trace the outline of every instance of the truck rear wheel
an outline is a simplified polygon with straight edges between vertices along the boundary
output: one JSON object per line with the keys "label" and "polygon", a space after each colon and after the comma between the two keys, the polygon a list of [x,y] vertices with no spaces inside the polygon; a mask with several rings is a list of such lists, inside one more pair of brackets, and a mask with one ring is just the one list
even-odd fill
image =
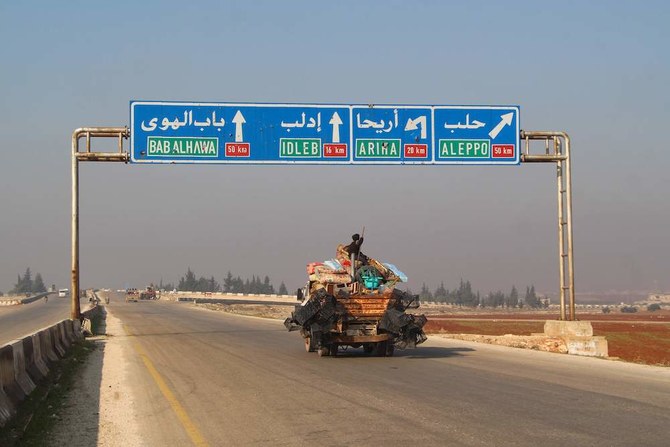
{"label": "truck rear wheel", "polygon": [[309,336],[304,338],[306,352],[314,352],[316,351],[316,347],[312,341],[313,339]]}
{"label": "truck rear wheel", "polygon": [[387,354],[387,341],[381,341],[383,342],[378,342],[375,347],[376,349],[375,355],[379,357],[385,357]]}
{"label": "truck rear wheel", "polygon": [[369,354],[371,354],[374,350],[374,345],[372,344],[365,344],[363,347],[364,353]]}

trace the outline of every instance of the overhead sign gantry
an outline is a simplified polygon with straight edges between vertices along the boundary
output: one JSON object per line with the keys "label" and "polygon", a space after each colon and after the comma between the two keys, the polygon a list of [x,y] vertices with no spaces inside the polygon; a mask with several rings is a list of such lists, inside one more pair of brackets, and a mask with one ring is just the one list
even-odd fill
{"label": "overhead sign gantry", "polygon": [[[79,161],[94,161],[146,163],[293,164],[354,164],[513,165],[542,162],[556,163],[557,173],[560,320],[575,320],[574,260],[573,256],[570,139],[564,131],[524,131],[520,129],[519,106],[456,106],[277,104],[130,101],[130,130],[126,127],[87,127],[76,129],[72,136],[72,297],[71,318],[80,319],[79,290]],[[118,138],[118,152],[92,151],[92,138]],[[544,151],[531,153],[531,142],[544,142]],[[131,152],[124,151],[123,140],[131,137]],[[79,150],[82,137],[86,142],[86,150]]]}

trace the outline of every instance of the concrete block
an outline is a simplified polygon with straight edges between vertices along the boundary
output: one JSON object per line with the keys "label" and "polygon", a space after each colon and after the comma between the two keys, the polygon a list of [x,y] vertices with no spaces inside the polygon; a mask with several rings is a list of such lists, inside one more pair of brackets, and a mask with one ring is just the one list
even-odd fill
{"label": "concrete block", "polygon": [[8,397],[0,387],[0,428],[4,426],[13,416],[15,413],[15,408]]}
{"label": "concrete block", "polygon": [[77,339],[75,335],[73,323],[73,320],[64,320],[63,324],[65,331],[65,335],[68,340],[70,343],[74,343]]}
{"label": "concrete block", "polygon": [[83,334],[80,320],[73,320],[72,325],[73,323],[73,328],[75,339],[79,339],[83,338]]}
{"label": "concrete block", "polygon": [[593,336],[593,329],[590,321],[567,321],[549,320],[545,322],[544,329],[544,334],[550,337],[586,337]]}
{"label": "concrete block", "polygon": [[39,382],[44,376],[41,371],[37,366],[35,362],[35,358],[34,345],[32,336],[29,336],[22,339],[24,359],[25,363],[25,369],[29,377],[35,384]]}
{"label": "concrete block", "polygon": [[65,327],[66,323],[66,321],[62,321],[57,324],[57,329],[60,339],[62,345],[65,349],[66,352],[68,348],[69,348],[71,344],[71,340],[68,338]]}
{"label": "concrete block", "polygon": [[19,385],[26,396],[32,392],[37,387],[29,376],[27,370],[26,358],[25,358],[22,339],[16,340],[10,343],[13,351],[14,376],[16,381]]}
{"label": "concrete block", "polygon": [[[34,381],[38,381],[45,377],[48,374],[49,370],[41,352],[41,342],[38,334],[37,333],[24,339],[24,352],[28,366],[28,371]],[[31,340],[28,342],[28,338]]]}
{"label": "concrete block", "polygon": [[608,346],[606,338],[600,336],[582,337],[573,336],[575,337],[563,337],[568,348],[568,354],[585,356],[604,357],[608,357]]}
{"label": "concrete block", "polygon": [[48,327],[38,332],[38,335],[40,339],[40,346],[44,361],[48,364],[48,363],[57,361],[59,357],[58,356],[54,348],[51,335],[51,331]]}
{"label": "concrete block", "polygon": [[50,331],[51,344],[55,352],[60,359],[65,355],[66,350],[62,343],[59,329],[58,325],[48,327],[49,333]]}
{"label": "concrete block", "polygon": [[9,399],[12,405],[15,407],[26,397],[24,392],[16,381],[14,371],[14,352],[11,345],[8,344],[0,347],[0,388]]}

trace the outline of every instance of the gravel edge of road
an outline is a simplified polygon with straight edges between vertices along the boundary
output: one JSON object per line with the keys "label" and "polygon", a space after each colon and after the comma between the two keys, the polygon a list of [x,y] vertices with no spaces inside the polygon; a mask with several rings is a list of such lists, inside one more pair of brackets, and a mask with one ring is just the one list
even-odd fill
{"label": "gravel edge of road", "polygon": [[106,308],[105,334],[89,338],[96,344],[97,348],[84,366],[79,372],[74,385],[70,391],[62,417],[62,422],[51,434],[48,446],[87,447],[93,445],[105,447],[118,446],[140,446],[145,445],[140,435],[140,419],[136,413],[135,397],[127,385],[132,379],[129,372],[129,358],[133,352],[124,332],[121,321]]}

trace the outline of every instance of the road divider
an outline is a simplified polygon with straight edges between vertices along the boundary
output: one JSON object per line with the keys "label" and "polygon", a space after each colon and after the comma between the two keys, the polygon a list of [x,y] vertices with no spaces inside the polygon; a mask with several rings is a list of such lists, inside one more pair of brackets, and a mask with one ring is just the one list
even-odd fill
{"label": "road divider", "polygon": [[53,294],[56,292],[45,292],[33,296],[23,297],[18,297],[6,299],[0,299],[0,306],[11,306],[15,305],[28,304],[46,297],[51,294]]}
{"label": "road divider", "polygon": [[296,295],[260,294],[226,293],[219,292],[217,293],[193,292],[189,291],[180,291],[176,293],[162,293],[159,299],[166,301],[175,301],[179,302],[186,301],[202,303],[228,303],[232,301],[237,302],[245,301],[254,302],[262,302],[268,304],[296,304]]}
{"label": "road divider", "polygon": [[[70,347],[83,337],[80,321],[67,319],[48,327],[42,329],[21,339],[14,340],[0,347],[0,427],[4,426],[16,413],[20,405],[25,399],[36,387],[38,383],[46,377],[50,370],[50,366],[64,357]],[[99,310],[98,305],[82,313],[84,318],[92,318]]]}

